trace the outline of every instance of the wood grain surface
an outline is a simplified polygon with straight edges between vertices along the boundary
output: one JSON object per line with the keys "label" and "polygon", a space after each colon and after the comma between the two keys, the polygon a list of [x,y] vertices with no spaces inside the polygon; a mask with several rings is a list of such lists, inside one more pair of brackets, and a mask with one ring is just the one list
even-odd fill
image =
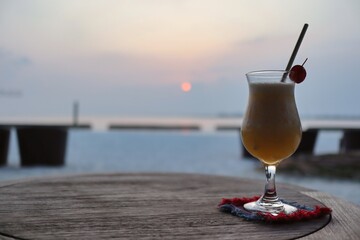
{"label": "wood grain surface", "polygon": [[[311,234],[309,239],[328,239],[325,225],[330,221],[330,216],[309,221],[286,224],[268,224],[245,221],[239,218],[220,212],[216,206],[223,196],[227,198],[258,195],[264,189],[264,183],[260,181],[236,178],[207,175],[187,174],[149,174],[107,174],[72,176],[52,178],[44,178],[3,184],[0,188],[0,235],[5,239],[292,239]],[[319,201],[311,197],[317,193],[304,188],[281,184],[278,184],[278,192],[280,196],[288,200],[310,205],[322,205]],[[347,214],[345,208],[341,214]],[[334,221],[340,221],[337,217]]]}
{"label": "wood grain surface", "polygon": [[322,192],[313,192],[315,191],[307,192],[303,191],[302,193],[317,199],[321,199],[323,203],[332,208],[332,219],[327,226],[312,234],[301,239],[303,240],[331,239],[352,240],[360,240],[360,207],[356,205]]}

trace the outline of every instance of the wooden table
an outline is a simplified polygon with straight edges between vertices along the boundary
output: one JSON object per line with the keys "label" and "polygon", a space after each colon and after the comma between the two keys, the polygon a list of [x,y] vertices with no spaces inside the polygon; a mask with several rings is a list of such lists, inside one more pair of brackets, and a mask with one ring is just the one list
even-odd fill
{"label": "wooden table", "polygon": [[216,176],[191,174],[106,174],[71,176],[51,178],[43,178],[0,184],[0,239],[107,239],[111,238],[120,239],[291,239],[306,236],[302,239],[360,239],[360,231],[358,227],[360,220],[360,208],[353,204],[347,203],[323,193],[289,185],[278,184],[278,193],[288,200],[296,200],[300,203],[312,205],[324,203],[333,209],[333,216],[331,222],[329,216],[309,221],[287,224],[268,224],[245,221],[229,214],[222,213],[216,207],[222,197],[256,196],[262,191],[264,182],[246,179]]}

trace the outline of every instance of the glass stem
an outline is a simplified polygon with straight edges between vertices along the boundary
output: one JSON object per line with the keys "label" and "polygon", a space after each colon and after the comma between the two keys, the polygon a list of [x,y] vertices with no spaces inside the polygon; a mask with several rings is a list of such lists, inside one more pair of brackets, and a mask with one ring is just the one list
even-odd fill
{"label": "glass stem", "polygon": [[265,168],[266,182],[264,194],[261,199],[262,202],[265,203],[275,203],[279,202],[278,196],[277,195],[275,182],[276,166],[274,165],[266,165]]}

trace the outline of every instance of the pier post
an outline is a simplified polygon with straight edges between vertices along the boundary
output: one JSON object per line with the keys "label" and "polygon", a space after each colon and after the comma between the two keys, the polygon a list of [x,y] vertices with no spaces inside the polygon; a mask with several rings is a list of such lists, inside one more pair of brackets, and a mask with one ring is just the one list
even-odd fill
{"label": "pier post", "polygon": [[0,166],[5,166],[7,163],[7,159],[9,146],[10,132],[10,128],[8,127],[0,127]]}
{"label": "pier post", "polygon": [[38,126],[21,126],[17,127],[17,132],[19,147],[21,162],[21,166],[33,166],[38,165],[55,166],[59,166],[64,165],[66,153],[67,141],[67,134],[68,130],[67,127],[57,126],[50,126],[40,125]]}

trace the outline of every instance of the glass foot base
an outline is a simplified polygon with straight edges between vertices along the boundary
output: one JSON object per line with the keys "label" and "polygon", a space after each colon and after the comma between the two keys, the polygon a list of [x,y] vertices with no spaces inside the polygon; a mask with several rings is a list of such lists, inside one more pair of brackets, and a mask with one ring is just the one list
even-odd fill
{"label": "glass foot base", "polygon": [[256,202],[252,202],[244,204],[244,208],[249,211],[256,211],[260,212],[269,213],[275,216],[279,214],[280,213],[290,214],[298,210],[296,207],[286,204],[280,201],[273,203],[266,203],[258,201],[254,201]]}

